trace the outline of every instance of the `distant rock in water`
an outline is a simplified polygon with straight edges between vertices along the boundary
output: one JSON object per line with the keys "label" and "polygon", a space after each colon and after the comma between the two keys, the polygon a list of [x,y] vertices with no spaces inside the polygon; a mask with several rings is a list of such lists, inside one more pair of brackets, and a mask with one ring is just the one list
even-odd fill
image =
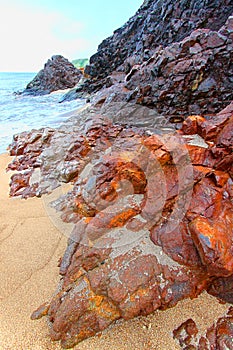
{"label": "distant rock in water", "polygon": [[55,55],[50,58],[44,66],[44,67],[27,86],[25,90],[21,93],[32,95],[41,95],[48,94],[54,91],[67,89],[68,88],[73,88],[79,81],[82,76],[82,74],[74,65],[61,55]]}

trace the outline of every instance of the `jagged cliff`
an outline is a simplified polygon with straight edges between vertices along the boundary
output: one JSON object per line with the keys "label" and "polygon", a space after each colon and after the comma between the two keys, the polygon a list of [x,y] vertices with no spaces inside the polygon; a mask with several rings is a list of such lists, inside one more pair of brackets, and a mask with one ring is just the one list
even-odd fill
{"label": "jagged cliff", "polygon": [[218,112],[225,107],[233,98],[232,34],[232,19],[228,20],[227,27],[223,27],[233,10],[233,2],[228,0],[214,1],[186,1],[177,2],[169,1],[145,1],[136,14],[121,28],[114,32],[113,36],[107,39],[99,46],[98,51],[90,60],[90,65],[86,67],[85,74],[90,76],[74,89],[66,98],[82,97],[100,90],[100,97],[94,98],[94,102],[104,103],[107,97],[110,102],[129,101],[155,109],[159,113],[169,116],[178,115],[187,116],[191,113],[209,114]]}
{"label": "jagged cliff", "polygon": [[207,28],[215,31],[219,30],[233,10],[233,5],[231,0],[184,0],[175,2],[171,0],[145,0],[140,8],[134,16],[122,27],[116,30],[112,36],[106,39],[99,45],[97,53],[90,58],[90,64],[86,67],[85,72],[93,78],[100,79],[105,77],[117,69],[122,70],[129,71],[133,64],[140,63],[147,60],[152,56],[155,49],[160,45],[165,47],[175,42],[180,42],[194,30],[200,28]]}

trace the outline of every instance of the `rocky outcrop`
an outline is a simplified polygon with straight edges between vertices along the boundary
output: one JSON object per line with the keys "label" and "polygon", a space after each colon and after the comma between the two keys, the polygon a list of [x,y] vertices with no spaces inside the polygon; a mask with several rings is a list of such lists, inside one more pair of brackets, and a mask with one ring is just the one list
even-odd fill
{"label": "rocky outcrop", "polygon": [[47,128],[42,128],[38,130],[33,130],[30,132],[25,132],[18,134],[14,135],[12,144],[9,147],[9,152],[11,156],[15,156],[14,160],[8,166],[7,170],[15,171],[16,170],[20,171],[20,173],[14,174],[11,179],[10,186],[10,196],[21,196],[22,198],[26,198],[36,196],[40,196],[40,192],[38,192],[39,183],[37,181],[32,184],[30,180],[34,170],[40,167],[40,162],[38,162],[38,158],[44,149],[50,145],[51,138],[55,131],[55,129]]}
{"label": "rocky outcrop", "polygon": [[174,339],[178,339],[181,349],[188,350],[206,350],[217,349],[221,350],[233,348],[233,308],[231,307],[226,315],[220,318],[209,328],[204,336],[200,334],[196,325],[194,321],[190,319],[185,322],[179,327],[174,331]]}
{"label": "rocky outcrop", "polygon": [[136,103],[154,109],[159,113],[169,117],[181,115],[185,117],[191,114],[212,114],[217,112],[226,106],[233,97],[233,73],[232,66],[233,58],[232,54],[233,50],[233,17],[230,16],[223,27],[222,26],[218,32],[207,29],[200,29],[196,30],[180,42],[177,42],[166,47],[159,46],[150,58],[144,64],[134,66],[127,75],[120,73],[115,73],[108,77],[109,82],[109,86],[101,90],[91,99],[93,103],[104,104],[121,101]]}
{"label": "rocky outcrop", "polygon": [[[233,271],[233,138],[232,65],[233,17],[228,17],[233,11],[232,1],[178,1],[180,2],[148,0],[128,23],[102,44],[86,71],[92,78],[88,80],[82,80],[76,89],[80,93],[91,92],[102,88],[99,92],[90,96],[91,103],[57,130],[46,129],[17,135],[10,147],[10,153],[16,157],[8,168],[20,172],[12,176],[11,187],[11,196],[40,196],[50,193],[64,183],[70,183],[73,188],[51,203],[52,207],[61,213],[63,221],[73,223],[74,227],[68,239],[67,248],[60,262],[61,281],[51,301],[45,304],[32,315],[33,320],[47,314],[50,325],[50,334],[53,340],[60,340],[63,347],[68,348],[106,328],[117,319],[128,319],[172,307],[185,298],[195,298],[204,290],[222,300],[232,303]],[[227,346],[231,335],[231,312],[219,320],[199,343],[198,331],[193,321],[189,320],[173,333],[181,345],[191,349],[200,346]],[[227,337],[221,340],[222,329],[227,329]]]}
{"label": "rocky outcrop", "polygon": [[[198,296],[204,289],[212,293],[223,279],[229,283],[221,283],[221,298],[229,301],[229,290],[232,286],[233,264],[232,246],[233,242],[232,169],[233,106],[231,103],[225,110],[207,119],[201,116],[191,116],[185,120],[180,131],[176,131],[169,123],[160,121],[151,128],[155,118],[150,109],[139,109],[132,105],[115,113],[106,115],[104,110],[84,110],[81,118],[65,125],[51,136],[50,144],[37,159],[41,166],[41,181],[36,189],[41,193],[50,191],[62,182],[73,182],[73,189],[52,204],[62,212],[63,221],[76,223],[60,264],[61,284],[46,310],[51,327],[50,333],[53,340],[61,340],[62,346],[68,348],[106,328],[117,319],[128,319],[140,315],[146,315],[157,310],[172,307],[185,298]],[[30,194],[30,186],[27,177],[25,190]],[[12,153],[17,153],[17,146],[14,142]],[[24,146],[23,153],[26,158],[29,154]],[[124,124],[119,123],[124,114]],[[39,311],[32,318],[41,316]],[[28,169],[33,170],[35,162]]]}
{"label": "rocky outcrop", "polygon": [[[90,93],[100,91],[96,94],[91,96],[91,102],[100,104],[106,102],[130,101],[154,109],[159,113],[170,117],[179,115],[186,116],[193,114],[213,114],[224,108],[232,100],[233,82],[232,68],[233,30],[233,5],[230,1],[212,2],[192,2],[188,5],[186,1],[176,3],[168,1],[154,1],[145,2],[137,14],[118,31],[104,42],[96,55],[90,60],[92,66],[85,68],[90,75],[90,79],[85,79],[63,98],[64,101],[81,97],[90,98]],[[142,51],[141,47],[144,39],[147,43],[148,49]],[[148,41],[151,36],[155,38],[149,44]],[[120,60],[124,60],[124,64],[120,65]],[[163,28],[167,28],[164,32],[160,32]],[[134,45],[141,49],[136,50]],[[173,28],[177,25],[177,31]],[[121,52],[125,53],[121,58]],[[154,20],[154,15],[158,21]],[[130,29],[132,25],[132,33]],[[104,71],[104,75],[100,72]]]}
{"label": "rocky outcrop", "polygon": [[26,89],[21,93],[29,95],[39,95],[48,94],[54,91],[67,89],[75,86],[79,81],[82,76],[82,74],[79,70],[75,68],[73,64],[68,61],[67,59],[60,55],[56,55],[47,61],[44,67],[26,87]]}
{"label": "rocky outcrop", "polygon": [[226,25],[217,32],[205,29],[197,30],[180,42],[167,47],[164,49],[159,48],[150,60],[142,66],[138,67],[127,76],[125,87],[130,90],[127,96],[128,101],[134,100],[137,103],[149,106],[156,109],[159,113],[167,115],[177,115],[202,114],[215,113],[226,106],[233,98],[232,88],[233,86],[233,17],[228,18]]}
{"label": "rocky outcrop", "polygon": [[123,26],[114,32],[112,36],[106,39],[99,45],[97,53],[90,58],[90,64],[85,68],[85,73],[98,80],[107,76],[122,65],[128,73],[133,65],[149,59],[152,55],[154,50],[161,44],[164,48],[174,42],[180,42],[194,30],[198,28],[206,28],[217,31],[224,24],[227,18],[233,11],[233,6],[230,0],[201,1],[187,0],[176,2],[169,0],[159,1],[161,0],[145,0],[140,8],[134,16]]}

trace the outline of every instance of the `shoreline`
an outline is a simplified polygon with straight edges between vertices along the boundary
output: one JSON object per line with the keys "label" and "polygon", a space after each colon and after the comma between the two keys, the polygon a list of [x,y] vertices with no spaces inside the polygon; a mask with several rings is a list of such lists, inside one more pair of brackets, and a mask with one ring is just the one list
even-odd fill
{"label": "shoreline", "polygon": [[[50,299],[58,284],[59,278],[58,260],[63,254],[66,246],[67,238],[54,226],[45,209],[42,198],[31,198],[24,200],[16,198],[12,199],[8,196],[8,185],[11,173],[6,173],[5,168],[11,158],[6,152],[0,155],[0,198],[1,202],[0,217],[0,269],[1,273],[0,288],[0,350],[24,349],[37,350],[61,350],[60,344],[51,341],[48,334],[49,329],[45,318],[31,322],[30,315],[39,306]],[[159,311],[147,317],[141,317],[128,321],[119,321],[108,329],[92,338],[88,339],[78,345],[73,349],[80,350],[157,350],[180,349],[179,344],[172,339],[172,331],[189,318],[193,318],[200,330],[204,331],[211,326],[214,320],[223,315],[228,308],[229,304],[220,304],[217,299],[204,292],[199,298],[192,300],[182,300],[176,307],[163,311]]]}

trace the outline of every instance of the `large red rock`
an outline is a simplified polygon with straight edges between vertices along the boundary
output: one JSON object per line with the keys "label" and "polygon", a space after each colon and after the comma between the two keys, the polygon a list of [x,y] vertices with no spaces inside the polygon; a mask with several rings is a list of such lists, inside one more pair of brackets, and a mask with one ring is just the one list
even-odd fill
{"label": "large red rock", "polygon": [[[172,307],[185,298],[195,298],[204,290],[224,301],[232,302],[233,274],[233,157],[232,50],[233,37],[232,2],[227,0],[217,1],[184,1],[180,2],[149,0],[144,2],[139,12],[127,25],[112,35],[117,45],[109,39],[101,45],[86,72],[94,78],[83,83],[82,88],[90,92],[106,87],[97,94],[91,97],[92,105],[56,130],[41,130],[16,136],[9,150],[16,157],[8,168],[21,172],[11,177],[11,196],[21,195],[25,197],[50,193],[64,182],[71,184],[72,189],[51,204],[60,212],[64,221],[74,223],[74,228],[68,240],[67,248],[60,262],[61,282],[51,301],[33,314],[33,319],[47,314],[50,325],[50,335],[53,340],[60,340],[63,347],[68,348],[106,328],[117,319],[127,319]],[[232,335],[232,311],[222,318],[197,343],[198,331],[193,321],[189,321],[175,333],[181,345],[191,349],[229,348]],[[134,44],[128,52],[125,42]],[[183,14],[190,20],[183,21]],[[164,119],[159,113],[166,115]]]}
{"label": "large red rock", "polygon": [[[54,132],[43,144],[40,133],[17,136],[12,146],[12,154],[19,148],[24,167],[32,172],[38,163],[28,144],[28,139],[35,140],[34,148],[40,146],[42,151],[39,155],[41,178],[36,191],[42,193],[49,192],[61,182],[71,182],[74,188],[52,204],[61,211],[64,221],[75,223],[66,250],[60,264],[61,283],[46,310],[50,324],[50,333],[53,340],[60,340],[63,347],[67,348],[104,329],[117,319],[126,319],[151,313],[158,309],[164,310],[175,305],[184,298],[194,298],[205,290],[223,300],[231,301],[233,281],[233,210],[232,206],[233,186],[231,169],[232,139],[231,127],[233,111],[231,105],[217,115],[206,118],[202,116],[192,116],[186,119],[181,130],[177,131],[168,124],[151,132],[144,113],[142,117],[147,128],[133,126],[134,116],[124,116],[130,125],[121,124],[116,117],[111,118],[94,113],[93,109],[86,111],[80,119],[76,119]],[[28,172],[12,178],[12,195],[21,193],[23,185],[27,194],[33,195]],[[20,161],[15,166],[21,169]],[[139,117],[135,124],[141,121]]]}

